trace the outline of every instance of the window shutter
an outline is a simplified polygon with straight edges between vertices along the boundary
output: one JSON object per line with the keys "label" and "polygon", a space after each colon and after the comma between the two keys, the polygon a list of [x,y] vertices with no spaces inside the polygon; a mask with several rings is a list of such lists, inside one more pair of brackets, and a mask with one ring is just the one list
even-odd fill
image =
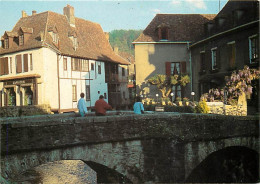
{"label": "window shutter", "polygon": [[171,76],[171,62],[165,62],[165,68],[166,74],[167,76]]}
{"label": "window shutter", "polygon": [[181,62],[181,74],[185,74],[186,72],[186,62]]}
{"label": "window shutter", "polygon": [[0,58],[0,75],[4,75],[4,58]]}
{"label": "window shutter", "polygon": [[8,60],[8,57],[5,57],[4,60],[4,74],[9,74]]}
{"label": "window shutter", "polygon": [[24,72],[28,72],[28,54],[24,54],[23,56],[24,62]]}
{"label": "window shutter", "polygon": [[21,73],[22,71],[22,66],[21,55],[16,55],[16,71],[17,73]]}
{"label": "window shutter", "polygon": [[161,29],[160,27],[158,30],[158,37],[160,41],[162,38]]}

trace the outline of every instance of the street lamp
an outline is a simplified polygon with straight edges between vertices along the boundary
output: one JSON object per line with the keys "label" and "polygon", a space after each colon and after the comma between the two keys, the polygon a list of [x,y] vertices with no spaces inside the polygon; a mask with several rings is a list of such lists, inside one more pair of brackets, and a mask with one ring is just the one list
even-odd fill
{"label": "street lamp", "polygon": [[194,100],[195,92],[191,92],[191,94],[193,102],[194,102]]}
{"label": "street lamp", "polygon": [[157,100],[157,105],[158,103],[158,96],[160,95],[156,94]]}
{"label": "street lamp", "polygon": [[172,91],[171,95],[170,93],[172,102],[173,104],[173,99],[174,93]]}

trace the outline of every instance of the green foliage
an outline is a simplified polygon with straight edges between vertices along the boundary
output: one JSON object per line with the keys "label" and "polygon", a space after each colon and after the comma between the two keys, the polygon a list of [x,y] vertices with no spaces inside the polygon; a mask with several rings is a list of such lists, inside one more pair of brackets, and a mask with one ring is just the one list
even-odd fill
{"label": "green foliage", "polygon": [[186,84],[190,82],[190,79],[188,75],[178,76],[180,75],[168,76],[160,74],[158,74],[156,75],[151,77],[146,81],[149,83],[153,85],[156,85],[159,90],[161,91],[162,95],[163,99],[164,98],[168,97],[171,91],[173,86],[176,85],[186,86]]}
{"label": "green foliage", "polygon": [[195,112],[198,113],[208,113],[209,111],[209,107],[207,105],[205,100],[200,100],[200,101],[196,107],[195,108]]}
{"label": "green foliage", "polygon": [[179,81],[179,82],[181,86],[186,86],[189,82],[190,84],[190,77],[187,75],[182,75]]}
{"label": "green foliage", "polygon": [[114,30],[109,33],[109,41],[112,47],[113,47],[117,46],[120,50],[121,51],[129,53],[133,55],[134,55],[134,50],[132,42],[136,39],[138,38],[138,37],[142,32],[142,30]]}

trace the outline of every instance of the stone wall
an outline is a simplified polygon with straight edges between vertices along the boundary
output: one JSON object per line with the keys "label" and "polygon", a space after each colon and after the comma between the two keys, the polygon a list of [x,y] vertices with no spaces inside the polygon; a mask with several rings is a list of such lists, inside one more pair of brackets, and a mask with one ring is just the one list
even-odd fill
{"label": "stone wall", "polygon": [[[0,118],[1,130],[1,168],[5,178],[14,174],[12,173],[18,173],[47,162],[59,160],[74,159],[97,162],[117,171],[125,176],[135,183],[142,183],[150,181],[155,182],[183,182],[185,179],[185,171],[188,168],[190,172],[195,165],[190,165],[185,168],[185,145],[191,142],[205,141],[203,142],[240,137],[259,137],[259,127],[258,118],[249,116],[243,117],[228,116],[201,114],[175,113],[163,113],[161,112],[142,115],[124,114],[99,117],[92,116],[82,117],[75,117],[75,114],[65,114],[12,118]],[[191,163],[198,163],[191,160]]]}
{"label": "stone wall", "polygon": [[49,114],[51,113],[50,106],[48,105],[31,105],[27,106],[12,106],[0,107],[0,117],[14,117],[25,116],[40,115],[45,114]]}
{"label": "stone wall", "polygon": [[242,94],[238,99],[237,105],[227,105],[222,102],[206,102],[208,107],[209,107],[209,113],[214,114],[232,115],[237,116],[247,116],[247,102],[245,93],[242,93]]}
{"label": "stone wall", "polygon": [[247,114],[247,106],[241,105],[240,104],[236,105],[224,105],[223,102],[206,102],[206,103],[209,108],[209,113],[212,114],[220,114],[225,115],[242,116],[246,116]]}

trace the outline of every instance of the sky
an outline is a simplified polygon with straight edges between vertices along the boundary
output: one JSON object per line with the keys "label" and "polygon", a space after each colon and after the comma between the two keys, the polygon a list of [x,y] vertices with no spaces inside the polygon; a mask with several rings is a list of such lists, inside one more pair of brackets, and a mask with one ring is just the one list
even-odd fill
{"label": "sky", "polygon": [[38,13],[48,11],[50,11],[63,14],[63,8],[68,4],[74,7],[75,16],[81,18],[100,24],[104,32],[109,32],[118,29],[130,30],[128,29],[141,30],[145,29],[157,13],[176,14],[217,14],[223,7],[226,4],[227,0],[157,0],[155,1],[141,0],[82,0],[64,1],[58,0],[59,1],[45,0],[27,1],[21,0],[17,1],[7,0],[9,1],[0,0],[0,37],[4,34],[5,31],[11,31],[15,24],[21,17],[22,10],[25,10],[28,15],[32,15],[32,10],[36,10]]}

